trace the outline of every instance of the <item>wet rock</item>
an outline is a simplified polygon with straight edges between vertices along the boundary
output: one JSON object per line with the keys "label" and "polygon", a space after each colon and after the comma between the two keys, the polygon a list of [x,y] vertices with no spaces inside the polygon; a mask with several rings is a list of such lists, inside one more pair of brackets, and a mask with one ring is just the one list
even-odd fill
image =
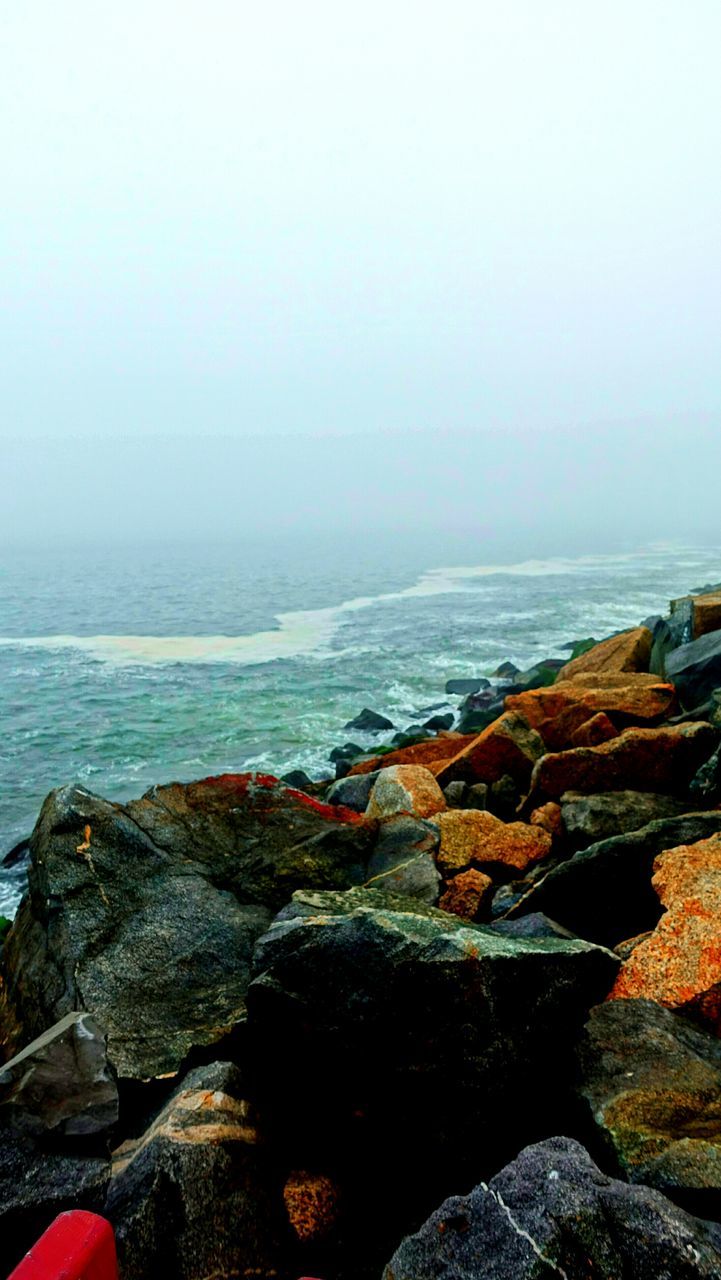
{"label": "wet rock", "polygon": [[404,1240],[384,1271],[384,1280],[558,1280],[616,1280],[623,1275],[638,1280],[717,1280],[721,1266],[721,1226],[692,1217],[654,1190],[617,1181],[601,1173],[582,1146],[568,1137],[553,1138],[526,1149],[487,1184],[481,1183],[469,1195],[451,1197],[432,1215],[417,1234]]}
{"label": "wet rock", "polygon": [[544,874],[541,867],[539,879],[516,908],[520,912],[542,911],[579,935],[611,947],[624,940],[655,927],[662,910],[651,882],[654,861],[659,853],[676,845],[701,840],[721,831],[721,812],[711,811],[655,821],[637,831],[610,838],[588,847]]}
{"label": "wet rock", "polygon": [[492,674],[493,678],[504,679],[512,679],[520,674],[520,669],[512,662],[508,660],[499,665],[497,669]]}
{"label": "wet rock", "polygon": [[656,820],[678,816],[688,809],[688,804],[676,798],[652,792],[626,791],[612,791],[598,795],[567,792],[561,798],[563,822],[572,844],[578,847],[584,847],[612,836],[639,829]]}
{"label": "wet rock", "polygon": [[458,731],[464,734],[474,733],[476,735],[494,721],[502,714],[504,707],[504,695],[500,690],[484,689],[475,694],[467,695],[459,708]]}
{"label": "wet rock", "polygon": [[453,725],[455,717],[453,713],[449,712],[441,715],[436,715],[431,717],[423,724],[422,728],[435,732],[451,729]]}
{"label": "wet rock", "polygon": [[435,855],[439,840],[437,828],[430,823],[405,814],[398,814],[380,823],[376,846],[368,866],[368,885],[434,905],[438,902],[440,876],[436,866]]}
{"label": "wet rock", "polygon": [[144,1079],[176,1071],[191,1048],[218,1042],[245,1017],[245,996],[253,943],[297,886],[362,884],[376,832],[352,811],[322,804],[263,775],[227,775],[197,783],[153,788],[141,800],[115,805],[74,786],[50,793],[31,840],[30,887],[4,948],[7,992],[30,1041],[72,1010],[87,1009],[108,1035],[108,1057],[121,1077]]}
{"label": "wet rock", "polygon": [[94,1019],[88,1013],[76,1012],[69,1014],[0,1068],[0,1123],[19,1133],[38,1135],[46,1133],[68,1136],[84,1136],[104,1132],[118,1120],[118,1095],[117,1086],[107,1062],[105,1038]]}
{"label": "wet rock", "polygon": [[410,765],[398,765],[380,770],[372,789],[366,812],[366,819],[371,820],[390,817],[398,813],[411,813],[421,818],[430,817],[445,809],[446,803],[442,791],[433,774],[422,766]]}
{"label": "wet rock", "polygon": [[473,694],[483,689],[491,688],[490,681],[482,677],[478,678],[458,678],[450,679],[446,682],[445,689],[446,694],[465,695]]}
{"label": "wet rock", "polygon": [[439,783],[443,787],[452,781],[461,780],[472,784],[478,782],[493,783],[507,774],[520,783],[527,782],[535,764],[545,752],[544,742],[537,732],[529,726],[523,716],[516,712],[506,712],[490,725],[467,746],[442,766],[436,773]]}
{"label": "wet rock", "polygon": [[204,1280],[208,1277],[269,1276],[278,1272],[290,1236],[280,1188],[276,1182],[253,1108],[245,1098],[240,1073],[232,1064],[218,1063],[195,1070],[186,1077],[152,1125],[140,1138],[126,1142],[113,1153],[113,1173],[105,1211],[115,1229],[120,1271],[125,1280],[144,1280],[149,1275],[166,1275],[182,1280]]}
{"label": "wet rock", "polygon": [[653,637],[651,631],[646,627],[639,627],[608,638],[597,644],[581,655],[572,659],[564,666],[559,674],[559,679],[564,680],[579,674],[603,672],[611,673],[630,672],[648,672]]}
{"label": "wet rock", "polygon": [[670,849],[660,855],[654,863],[653,886],[666,910],[651,936],[637,946],[622,967],[614,987],[613,998],[645,998],[690,1015],[707,1026],[717,1035],[721,1035],[721,834],[706,840]]}
{"label": "wet rock", "polygon": [[619,1169],[628,1181],[654,1187],[696,1214],[717,1218],[721,1215],[721,1041],[650,1000],[610,1000],[592,1010],[579,1051],[581,1077],[579,1091],[606,1146],[612,1150]]}
{"label": "wet rock", "polygon": [[335,804],[349,808],[358,813],[364,813],[367,807],[373,787],[379,775],[379,770],[364,773],[352,774],[334,782],[326,794],[326,803]]}
{"label": "wet rock", "polygon": [[667,678],[674,682],[683,707],[689,708],[705,702],[721,684],[721,631],[714,631],[676,649],[666,656],[665,667]]}
{"label": "wet rock", "polygon": [[672,727],[648,729],[634,728],[625,730],[616,738],[597,747],[578,748],[544,755],[535,766],[531,781],[531,795],[556,800],[569,791],[596,793],[613,790],[632,790],[661,792],[675,795],[684,794],[697,770],[717,745],[717,732],[709,724],[702,722]]}
{"label": "wet rock", "polygon": [[29,858],[29,836],[16,844],[2,857],[1,866],[8,868],[16,866]]}
{"label": "wet rock", "polygon": [[313,781],[305,771],[300,769],[294,769],[281,776],[280,781],[291,787],[305,791],[309,788],[313,788],[314,784]]}
{"label": "wet rock", "polygon": [[475,869],[470,869],[457,875],[448,883],[439,903],[441,909],[471,921],[477,919],[484,904],[488,902],[493,892],[493,882],[490,877]]}
{"label": "wet rock", "polygon": [[437,857],[439,867],[444,875],[451,875],[472,865],[484,867],[494,864],[521,871],[549,854],[552,843],[551,835],[540,827],[517,822],[506,824],[488,812],[467,809],[445,812],[436,816],[433,823],[440,830],[440,845]]}
{"label": "wet rock", "polygon": [[364,754],[364,748],[358,744],[350,743],[345,744],[334,748],[330,751],[329,759],[331,763],[336,763],[342,760],[352,760]]}
{"label": "wet rock", "polygon": [[364,708],[359,714],[343,726],[344,730],[356,729],[363,732],[376,733],[395,728],[392,721],[386,717],[368,708]]}
{"label": "wet rock", "polygon": [[331,1157],[360,1160],[358,1142],[364,1150],[393,1150],[392,1177],[400,1192],[426,1195],[439,1176],[465,1177],[467,1166],[478,1162],[475,1141],[498,1142],[497,1108],[508,1105],[502,1139],[533,1119],[539,1095],[550,1110],[568,1085],[571,1049],[587,1009],[609,990],[618,961],[609,953],[579,941],[510,939],[408,901],[399,908],[368,890],[313,894],[314,914],[276,921],[255,948],[256,975],[249,992],[249,1034],[264,1095],[272,1101],[281,1131],[307,1117],[307,1132]]}
{"label": "wet rock", "polygon": [[561,680],[550,687],[506,697],[506,709],[520,713],[540,733],[548,749],[552,751],[562,750],[570,745],[572,738],[598,714],[605,713],[606,721],[596,722],[596,729],[602,728],[601,741],[610,740],[616,733],[605,731],[606,724],[628,727],[634,724],[651,725],[677,709],[674,687],[648,675],[588,672]]}

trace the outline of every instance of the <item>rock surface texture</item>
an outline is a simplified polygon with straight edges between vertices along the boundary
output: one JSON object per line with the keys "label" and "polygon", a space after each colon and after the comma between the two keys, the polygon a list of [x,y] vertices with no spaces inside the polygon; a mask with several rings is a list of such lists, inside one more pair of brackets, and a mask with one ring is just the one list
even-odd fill
{"label": "rock surface texture", "polygon": [[465,1196],[455,1196],[445,1202],[416,1234],[403,1242],[384,1271],[384,1280],[622,1280],[716,1280],[721,1272],[721,1227],[689,1216],[652,1189],[630,1186],[602,1174],[579,1143],[566,1138],[555,1138],[525,1149],[512,1164]]}

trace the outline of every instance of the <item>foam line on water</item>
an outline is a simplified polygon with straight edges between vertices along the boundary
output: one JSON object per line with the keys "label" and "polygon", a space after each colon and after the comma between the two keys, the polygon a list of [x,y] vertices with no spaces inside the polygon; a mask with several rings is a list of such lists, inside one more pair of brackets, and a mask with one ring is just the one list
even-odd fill
{"label": "foam line on water", "polygon": [[75,649],[96,660],[125,665],[152,665],[170,663],[216,662],[255,665],[272,661],[323,654],[341,625],[344,616],[384,603],[472,591],[471,580],[500,575],[530,577],[583,574],[619,566],[643,556],[655,557],[667,550],[659,547],[631,554],[528,560],[509,565],[460,566],[427,570],[414,584],[401,590],[347,600],[335,606],[312,610],[278,613],[276,628],[249,635],[182,635],[178,636],[122,635],[15,637],[0,637],[0,646],[54,650]]}

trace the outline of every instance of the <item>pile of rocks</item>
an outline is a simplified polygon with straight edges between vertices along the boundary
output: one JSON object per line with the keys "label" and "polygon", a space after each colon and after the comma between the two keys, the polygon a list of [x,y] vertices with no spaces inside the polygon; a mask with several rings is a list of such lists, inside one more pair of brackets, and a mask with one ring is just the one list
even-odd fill
{"label": "pile of rocks", "polygon": [[[162,1274],[194,1280],[209,1276],[455,1278],[717,1277],[721,1272],[721,676],[721,595],[710,592],[674,603],[669,617],[582,648],[566,663],[501,673],[505,688],[479,680],[450,691],[466,695],[459,732],[433,715],[406,741],[374,754],[349,745],[337,781],[300,790],[269,775],[234,774],[154,788],[139,800],[119,806],[72,785],[50,793],[30,841],[29,889],[2,950],[3,1067],[0,1071],[0,1263],[7,1271],[59,1210],[72,1206],[103,1211],[116,1228],[123,1280]],[[394,727],[368,710],[346,727],[370,734]]]}

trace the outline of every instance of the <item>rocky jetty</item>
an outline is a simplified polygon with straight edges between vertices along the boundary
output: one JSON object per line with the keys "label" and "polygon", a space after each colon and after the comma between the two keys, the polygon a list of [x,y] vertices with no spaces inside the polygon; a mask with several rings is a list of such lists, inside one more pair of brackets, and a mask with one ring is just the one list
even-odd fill
{"label": "rocky jetty", "polygon": [[336,781],[242,773],[155,787],[137,800],[117,805],[70,783],[50,792],[30,840],[28,890],[2,948],[0,1104],[0,1263],[6,1273],[60,1210],[76,1206],[103,1212],[115,1226],[122,1280],[321,1276],[328,1280],[524,1280],[697,1279],[721,1275],[721,593],[716,589],[672,602],[668,615],[612,637],[569,643],[570,658],[551,658],[524,672],[507,660],[473,678],[448,677],[445,703],[412,712],[413,723],[398,731],[383,711],[365,708],[344,726],[359,738],[331,749]]}

